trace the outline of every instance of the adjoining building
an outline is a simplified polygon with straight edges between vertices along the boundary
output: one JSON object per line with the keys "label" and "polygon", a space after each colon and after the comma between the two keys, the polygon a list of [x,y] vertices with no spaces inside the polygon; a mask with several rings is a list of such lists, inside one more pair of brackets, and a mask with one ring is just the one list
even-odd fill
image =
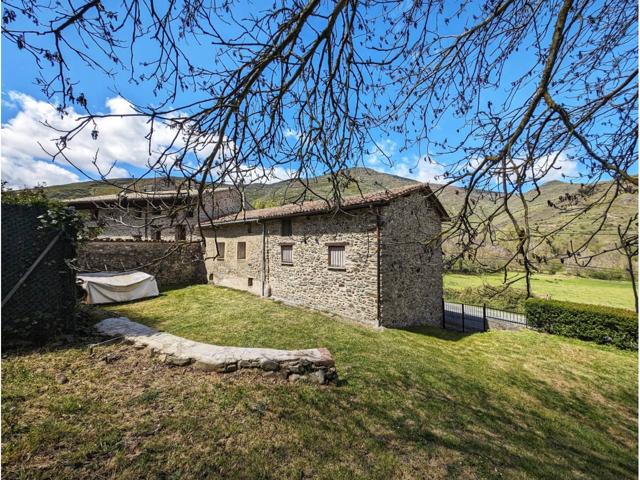
{"label": "adjoining building", "polygon": [[198,210],[198,196],[196,190],[166,190],[143,192],[129,192],[125,191],[115,194],[76,198],[64,202],[76,208],[86,219],[88,226],[98,229],[97,239],[161,240],[190,241],[199,239],[198,216],[203,224],[223,215],[240,212],[244,206],[241,193],[236,189],[228,187],[218,187],[213,190],[208,190],[203,193],[203,208]]}
{"label": "adjoining building", "polygon": [[405,326],[427,324],[440,325],[442,320],[442,275],[441,222],[447,219],[447,212],[427,185],[417,184],[371,194],[343,199],[340,209],[326,201],[313,201],[257,210],[248,210],[219,218],[202,230],[206,240],[206,267],[209,281],[215,284],[247,291],[293,304],[330,312],[375,326]]}

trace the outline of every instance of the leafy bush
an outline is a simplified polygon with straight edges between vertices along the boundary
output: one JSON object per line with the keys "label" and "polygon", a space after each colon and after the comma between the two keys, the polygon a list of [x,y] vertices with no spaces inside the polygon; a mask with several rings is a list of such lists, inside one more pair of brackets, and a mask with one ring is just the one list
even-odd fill
{"label": "leafy bush", "polygon": [[2,182],[1,203],[5,205],[40,206],[46,208],[46,212],[38,217],[41,223],[41,230],[49,229],[58,230],[62,230],[64,234],[74,242],[92,239],[100,233],[100,229],[89,227],[85,224],[84,220],[81,215],[60,201],[48,198],[43,187],[39,186],[30,189],[16,190],[6,187],[6,182]]}
{"label": "leafy bush", "polygon": [[548,333],[572,337],[604,344],[612,344],[625,349],[637,349],[638,331],[638,321],[636,313],[629,310],[609,307],[568,302],[534,299],[530,299],[525,302],[525,309],[529,326]]}
{"label": "leafy bush", "polygon": [[524,303],[527,297],[525,290],[512,287],[507,288],[501,287],[495,287],[487,285],[477,288],[469,287],[461,290],[449,289],[445,289],[444,294],[445,301],[475,305],[481,305],[485,304],[489,307],[509,311],[520,312],[524,312]]}

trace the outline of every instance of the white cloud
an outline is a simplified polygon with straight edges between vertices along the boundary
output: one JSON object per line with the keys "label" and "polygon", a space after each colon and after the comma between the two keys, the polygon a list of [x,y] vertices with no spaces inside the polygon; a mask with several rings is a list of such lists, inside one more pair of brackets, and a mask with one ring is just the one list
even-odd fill
{"label": "white cloud", "polygon": [[80,181],[79,176],[55,164],[48,162],[22,158],[10,159],[2,155],[2,180],[7,181],[8,185],[16,188],[31,187],[39,184],[46,185],[56,185],[76,182]]}
{"label": "white cloud", "polygon": [[400,162],[396,163],[390,171],[394,174],[426,183],[437,183],[442,180],[445,170],[443,166],[426,156],[422,156],[410,160],[406,157],[403,157]]}
{"label": "white cloud", "polygon": [[374,144],[369,155],[365,157],[365,166],[373,168],[388,173],[416,180],[422,182],[429,182],[434,183],[441,179],[445,171],[444,167],[426,155],[420,156],[415,155],[411,157],[405,156],[397,158],[398,148],[398,144],[394,141],[390,139],[385,139]]}
{"label": "white cloud", "polygon": [[372,167],[392,166],[393,159],[392,158],[396,153],[398,149],[397,143],[390,139],[385,139],[378,142],[372,146],[370,154],[365,159],[365,164]]}
{"label": "white cloud", "polygon": [[292,138],[299,139],[302,137],[302,133],[294,129],[290,128],[286,128],[284,132],[284,137],[288,139]]}
{"label": "white cloud", "polygon": [[568,178],[577,178],[581,175],[578,170],[578,162],[569,158],[566,152],[554,152],[537,159],[534,165],[533,170],[535,177],[541,179],[541,183],[557,180],[565,180]]}
{"label": "white cloud", "polygon": [[[513,158],[507,165],[507,174],[511,182],[515,182],[519,176],[525,175],[527,182],[531,182],[535,179],[540,185],[551,181],[558,180],[565,181],[571,179],[579,178],[581,175],[578,169],[578,162],[570,158],[566,151],[556,151],[538,158],[533,161],[526,162],[524,158]],[[489,173],[495,177],[496,182],[500,182],[503,174],[503,168],[496,167]],[[481,159],[476,157],[469,159],[469,167],[471,171],[476,168],[481,164]]]}
{"label": "white cloud", "polygon": [[[60,134],[47,125],[64,131],[76,126],[80,115],[72,108],[62,119],[53,105],[18,92],[9,92],[7,102],[17,106],[18,113],[2,126],[2,178],[14,187],[29,186],[44,182],[50,185],[82,180],[86,178],[61,158],[54,164],[39,144],[51,153],[56,151],[56,141]],[[65,153],[69,160],[88,175],[98,177],[101,172],[110,178],[131,176],[128,170],[132,167],[144,167],[156,158],[163,147],[173,141],[176,131],[163,124],[156,124],[150,148],[147,137],[150,126],[144,117],[122,117],[96,119],[98,135],[97,139],[92,138],[91,128],[86,128],[71,140]],[[134,112],[132,105],[120,96],[106,100],[107,114],[128,114]]]}

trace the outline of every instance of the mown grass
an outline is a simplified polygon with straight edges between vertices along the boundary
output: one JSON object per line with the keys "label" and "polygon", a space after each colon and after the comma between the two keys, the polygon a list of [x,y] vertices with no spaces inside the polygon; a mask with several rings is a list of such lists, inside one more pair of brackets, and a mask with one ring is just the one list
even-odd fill
{"label": "mown grass", "polygon": [[[79,347],[12,355],[3,361],[3,473],[9,478],[320,478],[332,479],[449,478],[636,478],[637,468],[637,354],[528,331],[462,335],[433,328],[376,331],[303,309],[289,307],[240,292],[203,285],[169,291],[153,300],[112,307],[114,312],[179,335],[219,344],[284,348],[329,347],[335,358],[343,383],[338,387],[324,387],[267,379],[255,371],[221,375],[162,365],[145,353],[123,345],[101,348],[97,359]],[[120,356],[110,364],[99,361],[100,355],[109,352]],[[52,379],[61,371],[70,378],[67,384],[58,384]]]}
{"label": "mown grass", "polygon": [[[535,297],[589,304],[603,305],[619,308],[634,309],[634,297],[630,281],[604,280],[556,274],[538,274],[532,277],[532,292]],[[465,289],[478,289],[485,285],[496,287],[502,285],[504,278],[502,274],[491,274],[479,275],[448,273],[444,275],[444,288],[459,292]],[[519,280],[509,288],[521,290],[525,288],[524,280]],[[523,275],[515,272],[508,275],[513,280]]]}

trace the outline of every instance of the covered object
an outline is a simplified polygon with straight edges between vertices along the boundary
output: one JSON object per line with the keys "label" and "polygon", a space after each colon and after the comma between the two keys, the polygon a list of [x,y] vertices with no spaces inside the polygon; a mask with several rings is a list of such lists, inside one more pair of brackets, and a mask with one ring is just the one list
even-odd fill
{"label": "covered object", "polygon": [[86,273],[78,274],[77,277],[81,282],[82,288],[87,292],[86,303],[91,304],[100,304],[125,302],[143,298],[153,297],[159,295],[157,284],[154,276],[140,271],[131,271],[127,272],[108,272]]}

